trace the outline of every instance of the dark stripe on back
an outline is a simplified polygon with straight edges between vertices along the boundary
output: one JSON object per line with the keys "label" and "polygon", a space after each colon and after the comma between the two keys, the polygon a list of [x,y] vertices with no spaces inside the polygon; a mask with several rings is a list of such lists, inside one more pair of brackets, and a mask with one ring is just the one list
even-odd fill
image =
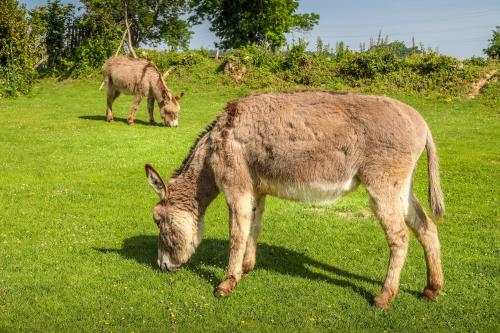
{"label": "dark stripe on back", "polygon": [[199,134],[196,140],[192,146],[191,147],[187,156],[183,161],[181,165],[172,175],[172,177],[176,177],[180,175],[187,170],[192,160],[197,146],[200,140],[211,131],[214,127],[217,121],[217,119],[216,119],[206,127],[204,131]]}

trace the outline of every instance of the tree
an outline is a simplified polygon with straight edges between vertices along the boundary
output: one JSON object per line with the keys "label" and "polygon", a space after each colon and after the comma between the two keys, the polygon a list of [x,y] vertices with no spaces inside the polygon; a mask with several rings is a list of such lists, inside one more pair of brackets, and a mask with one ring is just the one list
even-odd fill
{"label": "tree", "polygon": [[66,52],[66,44],[68,27],[73,23],[74,18],[74,7],[72,4],[64,5],[58,0],[51,1],[49,0],[47,5],[45,17],[46,31],[45,41],[48,57],[48,63],[50,68],[56,68],[61,66]]}
{"label": "tree", "polygon": [[72,46],[73,48],[71,56],[73,62],[72,75],[76,77],[92,72],[95,68],[101,68],[106,59],[113,55],[119,44],[123,33],[117,25],[107,20],[97,13],[91,12],[85,12],[75,21],[74,28],[77,31],[76,36],[78,38],[73,38]]}
{"label": "tree", "polygon": [[295,13],[299,5],[298,0],[191,0],[195,14],[191,19],[194,23],[199,23],[205,19],[211,22],[211,29],[221,41],[215,45],[224,49],[237,48],[251,44],[270,47],[276,49],[285,44],[286,40],[285,34],[293,30],[302,31],[309,31],[319,22],[319,15],[314,13],[300,14]]}
{"label": "tree", "polygon": [[29,34],[33,43],[30,47],[34,48],[32,53],[34,57],[34,61],[36,62],[36,66],[41,64],[46,57],[47,51],[45,40],[46,32],[46,24],[45,20],[46,16],[46,6],[39,6],[29,11],[28,14]]}
{"label": "tree", "polygon": [[181,18],[189,9],[188,0],[110,0],[106,1],[98,0],[80,0],[86,6],[86,12],[103,17],[104,21],[112,22],[117,25],[124,27],[124,19],[125,11],[127,11],[128,22],[132,24],[131,31],[132,43],[134,47],[140,47],[141,44],[146,44],[157,45],[161,43],[166,43],[170,49],[187,48],[192,34],[189,23]]}
{"label": "tree", "polygon": [[395,54],[399,57],[405,57],[411,54],[419,51],[418,49],[411,47],[407,47],[404,42],[395,40],[397,41],[395,41],[388,43],[388,41],[383,41],[383,43],[371,46],[368,50],[368,51],[373,52],[377,52],[377,51],[394,53]]}
{"label": "tree", "polygon": [[486,55],[490,58],[495,59],[500,59],[500,26],[496,26],[496,30],[491,31],[493,32],[492,37],[489,41],[490,41],[490,45],[485,49],[483,50]]}
{"label": "tree", "polygon": [[31,38],[29,32],[29,26],[26,17],[26,11],[24,7],[19,5],[18,0],[2,0],[0,3],[0,96],[5,95],[16,95],[20,93],[27,93],[30,89],[36,77],[36,73],[34,69],[34,58],[32,55],[34,42]]}

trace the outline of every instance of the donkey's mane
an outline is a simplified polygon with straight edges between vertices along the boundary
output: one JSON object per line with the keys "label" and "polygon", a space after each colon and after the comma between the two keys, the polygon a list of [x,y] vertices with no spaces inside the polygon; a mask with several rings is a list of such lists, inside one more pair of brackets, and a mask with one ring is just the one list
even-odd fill
{"label": "donkey's mane", "polygon": [[181,165],[172,175],[172,177],[176,177],[180,175],[187,170],[192,160],[197,147],[200,140],[204,137],[214,128],[217,121],[217,119],[216,119],[210,123],[205,129],[205,130],[200,133],[194,143],[191,147],[188,154],[184,160],[183,161]]}

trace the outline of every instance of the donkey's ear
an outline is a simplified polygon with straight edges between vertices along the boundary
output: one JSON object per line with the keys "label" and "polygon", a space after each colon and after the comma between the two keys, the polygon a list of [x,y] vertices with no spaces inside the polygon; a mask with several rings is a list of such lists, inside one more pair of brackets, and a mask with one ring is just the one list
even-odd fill
{"label": "donkey's ear", "polygon": [[181,92],[180,95],[176,96],[175,97],[175,98],[177,101],[181,99],[184,95],[184,92]]}
{"label": "donkey's ear", "polygon": [[159,195],[161,200],[164,200],[167,196],[167,189],[162,179],[158,173],[150,164],[146,164],[145,167],[146,173],[148,180],[149,184],[153,187],[154,191]]}

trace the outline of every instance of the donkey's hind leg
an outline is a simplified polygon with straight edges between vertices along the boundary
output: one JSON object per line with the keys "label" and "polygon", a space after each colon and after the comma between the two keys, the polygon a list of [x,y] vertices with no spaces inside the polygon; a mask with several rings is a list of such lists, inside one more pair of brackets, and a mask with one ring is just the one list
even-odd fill
{"label": "donkey's hind leg", "polygon": [[111,89],[107,91],[107,102],[106,119],[108,122],[112,122],[114,121],[112,111],[112,105],[114,101],[120,94],[120,92],[112,89]]}
{"label": "donkey's hind leg", "polygon": [[440,256],[440,243],[438,238],[438,234],[436,226],[430,218],[426,214],[420,203],[414,195],[410,187],[408,195],[408,208],[405,213],[405,219],[408,226],[412,229],[424,250],[427,269],[427,285],[422,294],[427,298],[434,301],[437,300],[438,293],[443,287],[444,282]]}
{"label": "donkey's hind leg", "polygon": [[407,226],[405,224],[401,202],[399,189],[388,182],[386,186],[366,187],[372,200],[372,208],[375,214],[378,218],[386,236],[390,251],[390,255],[387,274],[382,290],[374,299],[374,305],[385,309],[389,307],[389,301],[395,297],[399,289],[400,277],[407,253],[409,241],[409,235]]}
{"label": "donkey's hind leg", "polygon": [[134,98],[133,104],[132,104],[130,116],[128,117],[127,121],[129,125],[133,125],[134,123],[135,115],[137,111],[139,105],[142,99],[142,96],[140,95],[136,95]]}
{"label": "donkey's hind leg", "polygon": [[149,120],[150,124],[155,124],[154,115],[154,104],[155,100],[153,96],[149,96],[151,97],[148,97],[148,110]]}

